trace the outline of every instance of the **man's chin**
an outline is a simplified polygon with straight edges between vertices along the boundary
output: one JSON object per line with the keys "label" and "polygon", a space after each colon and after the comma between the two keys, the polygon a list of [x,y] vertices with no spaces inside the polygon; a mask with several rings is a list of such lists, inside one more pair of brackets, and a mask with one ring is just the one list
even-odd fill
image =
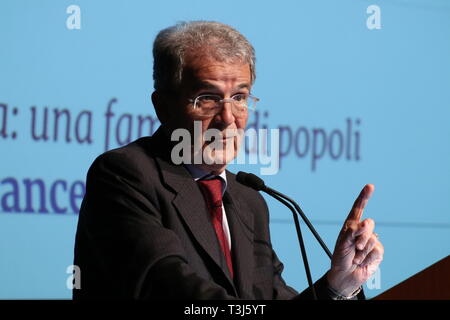
{"label": "man's chin", "polygon": [[207,171],[218,172],[222,172],[231,161],[235,158],[235,154],[234,153],[230,155],[227,154],[222,152],[217,152],[217,150],[214,154],[206,158],[204,158],[204,162],[203,166],[209,170]]}

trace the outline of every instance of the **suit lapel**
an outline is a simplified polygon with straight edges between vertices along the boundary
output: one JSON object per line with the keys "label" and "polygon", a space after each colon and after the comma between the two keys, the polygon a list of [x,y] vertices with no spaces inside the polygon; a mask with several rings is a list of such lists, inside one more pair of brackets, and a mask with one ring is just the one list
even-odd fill
{"label": "suit lapel", "polygon": [[235,176],[227,172],[227,190],[224,197],[224,204],[230,229],[231,237],[233,262],[235,266],[235,272],[236,282],[238,289],[239,297],[245,299],[251,298],[254,261],[253,260],[253,218],[249,210],[246,205],[245,201],[239,192],[237,183],[235,180]]}
{"label": "suit lapel", "polygon": [[223,276],[227,278],[233,291],[235,291],[234,285],[231,279],[217,242],[217,237],[211,223],[205,202],[202,193],[190,174],[184,166],[173,164],[170,159],[170,146],[160,128],[152,137],[152,149],[160,150],[155,159],[159,166],[163,182],[175,193],[172,203],[189,229],[193,237],[216,264],[218,268],[223,271]]}

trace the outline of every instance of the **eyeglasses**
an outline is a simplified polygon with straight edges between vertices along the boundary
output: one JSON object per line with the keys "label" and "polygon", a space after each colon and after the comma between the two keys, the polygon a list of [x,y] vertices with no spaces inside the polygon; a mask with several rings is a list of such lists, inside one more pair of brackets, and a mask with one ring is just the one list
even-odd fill
{"label": "eyeglasses", "polygon": [[220,95],[213,95],[207,94],[198,96],[194,99],[188,99],[193,105],[193,109],[201,115],[204,116],[211,116],[215,115],[221,111],[223,107],[223,103],[227,102],[231,103],[233,115],[237,116],[241,116],[245,115],[250,111],[254,111],[256,108],[256,103],[260,100],[252,95],[246,94],[238,94],[234,95],[230,98],[226,98],[222,99]]}

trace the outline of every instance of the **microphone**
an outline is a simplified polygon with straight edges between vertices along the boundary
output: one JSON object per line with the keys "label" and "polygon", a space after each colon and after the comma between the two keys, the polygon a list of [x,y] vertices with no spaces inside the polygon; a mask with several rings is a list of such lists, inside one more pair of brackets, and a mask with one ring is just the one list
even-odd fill
{"label": "microphone", "polygon": [[280,201],[274,195],[284,199],[291,203],[295,208],[306,224],[322,248],[331,260],[332,254],[313,226],[300,207],[294,200],[287,196],[271,188],[266,186],[263,180],[257,176],[253,174],[240,171],[238,172],[236,177],[237,181],[257,191],[261,191],[265,192],[276,199]]}
{"label": "microphone", "polygon": [[262,179],[255,175],[250,173],[242,172],[244,171],[239,171],[236,177],[237,181],[257,191],[265,191],[267,187],[266,187],[264,182]]}

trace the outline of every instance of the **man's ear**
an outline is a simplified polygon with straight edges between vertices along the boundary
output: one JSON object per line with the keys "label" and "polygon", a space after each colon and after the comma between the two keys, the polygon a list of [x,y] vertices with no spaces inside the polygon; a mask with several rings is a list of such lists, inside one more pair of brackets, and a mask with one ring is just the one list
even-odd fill
{"label": "man's ear", "polygon": [[154,106],[156,114],[161,124],[166,124],[169,118],[169,105],[168,105],[166,97],[158,91],[154,91],[151,96],[152,102]]}

